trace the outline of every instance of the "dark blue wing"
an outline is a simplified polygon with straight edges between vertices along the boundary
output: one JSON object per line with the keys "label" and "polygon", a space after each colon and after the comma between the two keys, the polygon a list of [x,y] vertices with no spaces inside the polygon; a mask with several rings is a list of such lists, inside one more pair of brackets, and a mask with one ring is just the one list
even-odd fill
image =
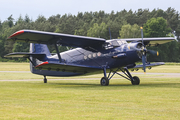
{"label": "dark blue wing", "polygon": [[16,53],[11,53],[4,56],[5,57],[19,57],[30,58],[28,57],[32,56],[36,58],[45,57],[46,55],[47,54],[42,54],[32,53],[18,52]]}
{"label": "dark blue wing", "polygon": [[36,43],[45,44],[60,44],[64,46],[83,47],[81,48],[92,47],[102,46],[103,43],[105,43],[105,39],[99,38],[88,37],[82,36],[73,35],[57,33],[47,32],[31,30],[21,30],[8,37],[7,40],[10,40],[20,42]]}
{"label": "dark blue wing", "polygon": [[86,74],[84,73],[94,72],[99,70],[103,70],[102,69],[101,67],[93,66],[76,65],[67,64],[63,63],[55,63],[43,62],[43,63],[35,67],[36,69],[49,70],[55,71],[70,72],[79,73]]}
{"label": "dark blue wing", "polygon": [[[156,63],[152,63],[146,64],[146,67],[149,69],[153,68],[151,67],[161,66],[159,65],[164,65],[166,63],[162,62],[158,62]],[[134,66],[126,67],[131,70],[136,70],[143,69],[143,65],[137,65],[135,66]]]}

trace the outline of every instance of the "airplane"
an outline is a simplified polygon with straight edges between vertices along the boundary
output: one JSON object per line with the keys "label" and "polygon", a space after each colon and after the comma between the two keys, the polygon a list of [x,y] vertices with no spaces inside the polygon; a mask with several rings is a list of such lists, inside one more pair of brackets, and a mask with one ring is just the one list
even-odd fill
{"label": "airplane", "polygon": [[[30,52],[28,53],[24,52],[20,52],[12,53],[5,55],[5,57],[21,57],[29,59],[30,63],[30,69],[33,74],[44,75],[44,83],[47,83],[47,79],[46,76],[50,76],[63,77],[83,75],[87,74],[87,75],[103,73],[104,74],[99,83],[103,86],[108,86],[110,81],[112,77],[116,74],[130,81],[132,85],[139,85],[140,81],[139,77],[135,76],[133,77],[129,71],[129,70],[133,70],[132,71],[141,69],[146,73],[146,68],[150,69],[153,67],[166,64],[164,62],[160,62],[152,63],[148,62],[146,57],[147,53],[152,54],[158,56],[159,52],[152,50],[147,50],[146,46],[155,46],[176,40],[172,37],[143,38],[143,28],[141,28],[141,38],[114,39],[106,40],[102,38],[89,37],[58,33],[48,32],[32,30],[21,30],[16,32],[7,38],[7,40],[17,42],[23,42],[30,43]],[[58,49],[58,45],[74,47],[74,49],[68,50],[60,53]],[[51,54],[47,46],[47,45],[54,45],[56,50],[57,54]],[[136,62],[141,61],[142,59],[142,65],[136,65]]]}

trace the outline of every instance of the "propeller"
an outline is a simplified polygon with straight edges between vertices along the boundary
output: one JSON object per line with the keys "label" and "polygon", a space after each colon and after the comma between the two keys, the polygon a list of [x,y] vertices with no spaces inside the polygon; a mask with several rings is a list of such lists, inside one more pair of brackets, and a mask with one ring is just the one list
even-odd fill
{"label": "propeller", "polygon": [[142,48],[139,50],[142,51],[142,60],[144,73],[146,73],[146,53],[150,53],[150,54],[159,56],[159,52],[157,51],[151,50],[147,50],[143,40],[143,27],[140,27],[141,31],[142,43]]}
{"label": "propeller", "polygon": [[141,31],[142,43],[142,47],[143,45],[142,50],[142,57],[143,69],[145,73],[146,71],[146,54],[147,50],[144,44],[143,37],[143,27],[140,27]]}
{"label": "propeller", "polygon": [[139,51],[140,55],[141,54],[143,66],[144,73],[146,73],[146,55],[147,53],[157,56],[159,56],[159,52],[157,51],[152,50],[148,50],[146,49],[146,45],[144,44],[143,35],[143,27],[140,27],[141,31],[142,43],[142,45],[138,47],[133,46],[129,47],[131,46],[128,46],[129,49],[133,49],[137,51]]}

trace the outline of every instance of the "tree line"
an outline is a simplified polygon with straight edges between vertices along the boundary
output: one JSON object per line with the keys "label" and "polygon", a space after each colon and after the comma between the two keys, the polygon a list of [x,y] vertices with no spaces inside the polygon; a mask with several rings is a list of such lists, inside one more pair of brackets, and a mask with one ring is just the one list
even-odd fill
{"label": "tree line", "polygon": [[[31,20],[27,14],[25,17],[20,16],[16,21],[11,14],[5,21],[0,21],[0,61],[17,61],[21,62],[27,60],[20,58],[16,58],[8,59],[4,58],[4,55],[9,53],[16,52],[29,52],[29,44],[25,43],[13,42],[6,41],[7,37],[8,37],[15,32],[19,30],[26,29],[45,31],[52,32],[69,34],[104,38],[108,40],[109,39],[125,38],[132,38],[141,37],[140,27],[143,26],[144,33],[144,37],[158,37],[173,36],[177,38],[177,40],[166,44],[155,47],[151,47],[148,49],[153,49],[159,51],[160,55],[159,57],[154,57],[150,55],[148,57],[148,61],[155,61],[176,62],[180,62],[180,44],[178,40],[180,40],[179,35],[180,37],[180,16],[179,12],[174,9],[170,7],[167,10],[157,9],[150,11],[147,9],[139,9],[133,12],[132,10],[127,11],[125,9],[115,13],[113,10],[111,13],[105,13],[104,11],[94,12],[83,12],[85,13],[80,12],[76,15],[67,14],[63,15],[57,14],[47,18],[41,15],[35,20]],[[59,50],[62,52],[68,49],[65,47],[59,46]],[[55,48],[53,46],[49,46],[49,48],[52,53],[55,52]]]}

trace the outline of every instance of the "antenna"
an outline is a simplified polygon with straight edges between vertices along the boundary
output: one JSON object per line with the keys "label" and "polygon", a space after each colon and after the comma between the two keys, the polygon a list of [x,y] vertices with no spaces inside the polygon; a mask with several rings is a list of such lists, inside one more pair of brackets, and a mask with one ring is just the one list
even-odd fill
{"label": "antenna", "polygon": [[110,28],[109,26],[109,31],[110,39],[113,39],[111,37],[111,33]]}

